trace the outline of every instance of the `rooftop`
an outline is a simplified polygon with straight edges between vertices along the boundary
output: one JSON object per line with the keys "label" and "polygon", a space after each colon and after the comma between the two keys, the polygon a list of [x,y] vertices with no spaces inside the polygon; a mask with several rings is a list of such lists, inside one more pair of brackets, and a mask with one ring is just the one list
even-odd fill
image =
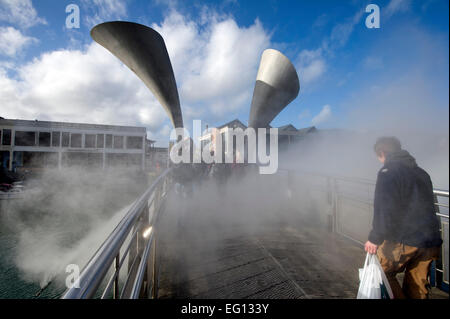
{"label": "rooftop", "polygon": [[145,127],[129,126],[112,125],[94,124],[81,123],[61,122],[48,121],[30,120],[12,119],[8,119],[0,118],[0,126],[24,126],[40,128],[68,128],[90,130],[106,130],[123,131],[145,133],[146,129]]}
{"label": "rooftop", "polygon": [[[298,129],[293,125],[292,124],[288,124],[283,126],[278,127],[278,133],[281,135],[292,135],[301,136],[309,134],[317,131],[317,128],[314,126]],[[222,129],[226,127],[235,128],[240,127],[238,128],[246,129],[247,127],[246,125],[242,123],[239,119],[235,119],[218,127],[218,129]],[[273,127],[269,125],[269,129]]]}

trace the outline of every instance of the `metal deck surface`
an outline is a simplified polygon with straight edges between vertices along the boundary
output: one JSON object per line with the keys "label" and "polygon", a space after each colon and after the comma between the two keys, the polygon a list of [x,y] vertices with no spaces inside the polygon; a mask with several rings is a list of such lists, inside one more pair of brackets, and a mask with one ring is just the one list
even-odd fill
{"label": "metal deck surface", "polygon": [[[280,208],[269,215],[259,216],[258,210],[247,216],[240,207],[245,207],[247,203],[235,201],[194,196],[192,200],[187,200],[181,203],[169,200],[160,224],[160,234],[158,246],[160,264],[158,298],[249,299],[253,298],[300,299],[310,298],[315,299],[356,299],[359,284],[358,269],[362,267],[365,259],[363,247],[335,233],[329,232],[323,223],[307,214],[283,212],[281,206],[273,205],[261,198],[262,205],[269,209]],[[434,288],[431,298],[448,298],[448,294]]]}
{"label": "metal deck surface", "polygon": [[234,218],[224,220],[213,213],[206,215],[195,212],[212,211],[200,203],[193,204],[187,203],[182,207],[169,207],[162,220],[159,246],[160,258],[160,269],[158,298],[321,298],[355,298],[359,284],[358,269],[363,264],[365,256],[363,249],[343,238],[307,221],[293,218],[290,222],[278,223],[275,219],[255,224],[250,220]]}

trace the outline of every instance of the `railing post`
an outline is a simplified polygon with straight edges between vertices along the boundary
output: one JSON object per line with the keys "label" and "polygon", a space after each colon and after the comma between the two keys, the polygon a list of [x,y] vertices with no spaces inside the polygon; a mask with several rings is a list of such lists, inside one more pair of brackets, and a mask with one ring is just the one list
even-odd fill
{"label": "railing post", "polygon": [[327,228],[329,232],[333,232],[333,208],[334,210],[333,203],[332,190],[331,183],[331,179],[330,177],[326,177],[326,191],[327,203],[330,207],[331,208],[327,216],[328,220],[327,221]]}
{"label": "railing post", "polygon": [[156,299],[157,297],[158,278],[157,259],[157,234],[158,232],[156,228],[155,229],[154,238],[152,256],[152,285],[151,289],[152,293],[152,299]]}
{"label": "railing post", "polygon": [[[443,273],[438,275],[437,272],[437,268],[441,269],[445,268],[443,266],[443,261],[442,257],[444,254],[444,243],[442,244],[440,255],[438,259],[432,263],[432,267],[430,267],[430,283],[432,287],[441,286],[442,286],[443,276],[444,278]],[[436,214],[440,214],[440,208],[438,204],[439,203],[437,194],[433,192],[435,206]],[[442,226],[442,222],[440,217],[438,217],[439,221],[439,225],[442,238],[444,238],[444,231]]]}
{"label": "railing post", "polygon": [[332,201],[332,232],[338,233],[338,183],[336,178],[332,178],[332,197],[331,195]]}
{"label": "railing post", "polygon": [[[161,187],[161,185],[160,185],[155,189],[155,193],[154,198],[152,204],[154,209],[152,214],[150,216],[150,205],[147,204],[145,215],[146,215],[145,222],[145,228],[152,226],[153,238],[153,244],[154,246],[156,228],[154,226],[154,219],[156,212],[155,208],[156,202],[155,202],[158,196],[158,191]],[[146,286],[141,289],[143,293],[148,295],[151,288],[150,284],[150,280],[153,279],[152,273],[150,273],[150,271],[154,272],[147,265],[145,272],[143,281],[146,282]]]}
{"label": "railing post", "polygon": [[154,204],[154,216],[153,216],[155,219],[156,215],[155,215],[158,211],[158,210],[160,202],[161,190],[161,186],[158,186],[155,191]]}
{"label": "railing post", "polygon": [[115,267],[116,277],[114,281],[113,294],[113,299],[118,299],[120,295],[119,292],[119,282],[120,264],[120,253],[116,255],[115,262]]}
{"label": "railing post", "polygon": [[[150,246],[144,245],[142,236],[143,226],[150,225],[148,211],[142,211],[148,209],[148,202],[154,191],[164,183],[170,172],[169,168],[153,181],[152,185],[134,202],[124,217],[112,232],[106,239],[84,268],[80,275],[80,288],[73,287],[66,290],[62,297],[64,299],[77,299],[94,298],[103,281],[108,274],[112,265],[115,270],[106,287],[103,291],[102,298],[110,294],[111,290],[114,298],[130,297],[130,284],[136,276],[136,271],[139,270],[139,278],[143,279],[142,267],[147,265],[148,259],[138,259],[144,251],[148,258]],[[119,276],[120,268],[124,266],[125,256],[128,256],[128,274],[121,290],[119,287]],[[121,250],[129,235],[132,235],[123,254]],[[136,298],[140,296],[133,293],[132,296]]]}
{"label": "railing post", "polygon": [[168,186],[167,183],[168,183],[167,179],[156,189],[155,198],[156,202],[155,203],[155,213],[153,217],[152,225],[154,225],[154,234],[152,254],[152,290],[151,295],[153,299],[157,298],[158,282],[159,270],[157,253],[158,255],[157,243],[158,245],[158,233],[159,235],[158,226],[159,217],[160,210],[160,206],[162,201],[162,197]]}

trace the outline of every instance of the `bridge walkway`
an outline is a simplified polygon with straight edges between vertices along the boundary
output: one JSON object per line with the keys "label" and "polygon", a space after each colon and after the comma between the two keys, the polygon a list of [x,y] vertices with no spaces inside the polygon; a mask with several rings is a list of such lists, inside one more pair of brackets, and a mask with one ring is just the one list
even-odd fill
{"label": "bridge walkway", "polygon": [[[182,209],[169,206],[161,223],[159,249],[161,266],[159,276],[158,298],[340,298],[355,298],[358,290],[358,269],[364,263],[365,253],[361,247],[313,222],[308,218],[293,218],[277,220],[276,216],[255,225],[250,218],[239,219],[235,218],[222,220],[209,209],[201,209],[202,203],[190,204],[186,203]],[[186,214],[180,222],[179,214],[183,209]],[[205,216],[204,211],[212,212],[209,216]],[[177,224],[177,229],[170,227]]]}
{"label": "bridge walkway", "polygon": [[[66,299],[89,298],[214,298],[327,298],[356,298],[359,283],[358,270],[364,263],[365,255],[362,245],[370,229],[370,217],[372,209],[370,198],[371,191],[361,186],[373,184],[352,179],[325,177],[320,185],[313,185],[306,175],[297,180],[291,175],[238,177],[227,185],[213,179],[181,186],[177,183],[171,187],[168,169],[139,197],[83,270],[79,280],[81,286],[68,289],[62,297]],[[438,261],[432,274],[436,279],[436,284],[446,291],[448,240],[442,250],[442,262]],[[448,215],[437,212],[442,220],[443,239],[448,239]],[[448,298],[448,293],[433,287],[431,298]],[[356,183],[357,195],[348,196],[349,187],[340,183]],[[448,191],[435,190],[435,195],[448,198]],[[436,204],[448,209],[445,203],[436,200]],[[370,199],[360,198],[363,193]]]}

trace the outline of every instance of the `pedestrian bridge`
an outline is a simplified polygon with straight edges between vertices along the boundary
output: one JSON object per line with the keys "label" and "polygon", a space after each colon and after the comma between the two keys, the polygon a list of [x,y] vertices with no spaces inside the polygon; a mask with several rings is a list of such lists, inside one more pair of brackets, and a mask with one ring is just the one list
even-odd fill
{"label": "pedestrian bridge", "polygon": [[[259,175],[233,176],[224,184],[198,177],[178,185],[172,169],[166,169],[131,207],[125,216],[83,269],[78,282],[79,286],[68,289],[62,298],[297,298],[355,298],[359,285],[358,268],[362,267],[365,256],[363,245],[371,226],[374,185],[373,181],[283,170],[274,175]],[[436,212],[441,220],[444,242],[441,260],[433,265],[430,276],[433,287],[431,298],[448,297],[441,289],[448,290],[448,191],[435,190],[436,200]]]}

